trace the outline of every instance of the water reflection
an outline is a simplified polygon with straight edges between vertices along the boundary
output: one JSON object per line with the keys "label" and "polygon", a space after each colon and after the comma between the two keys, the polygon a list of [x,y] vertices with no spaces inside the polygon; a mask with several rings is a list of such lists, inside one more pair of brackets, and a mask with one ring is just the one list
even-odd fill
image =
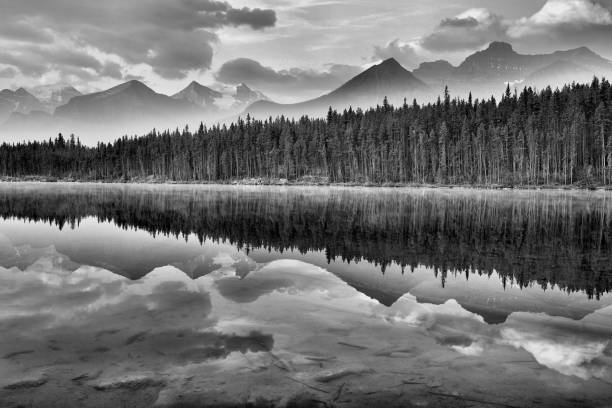
{"label": "water reflection", "polygon": [[[0,224],[0,388],[0,405],[90,406],[196,406],[204,400],[212,404],[266,406],[305,403],[334,406],[358,406],[389,403],[425,406],[503,405],[508,406],[604,406],[612,403],[612,298],[607,295],[610,263],[608,197],[534,192],[517,195],[501,192],[474,194],[462,191],[327,190],[246,188],[0,185],[0,205],[5,219]],[[570,265],[588,265],[593,276],[570,269]],[[504,267],[512,252],[520,257]],[[543,222],[530,219],[536,213]]]}
{"label": "water reflection", "polygon": [[[503,284],[515,283],[522,287],[537,284],[545,289],[555,285],[568,292],[583,291],[596,298],[610,290],[612,282],[612,196],[606,193],[512,192],[472,192],[468,190],[377,190],[226,187],[77,186],[1,185],[0,190],[0,216],[56,224],[60,229],[78,225],[84,217],[94,216],[98,221],[110,221],[122,228],[137,228],[155,235],[187,236],[193,233],[200,240],[226,241],[246,250],[261,248],[282,252],[292,250],[302,253],[323,251],[329,261],[338,258],[348,262],[365,261],[378,265],[383,273],[393,264],[412,269],[422,266],[432,268],[444,284],[449,274],[500,274]],[[120,272],[131,278],[138,278],[147,273],[147,268],[135,267]]]}

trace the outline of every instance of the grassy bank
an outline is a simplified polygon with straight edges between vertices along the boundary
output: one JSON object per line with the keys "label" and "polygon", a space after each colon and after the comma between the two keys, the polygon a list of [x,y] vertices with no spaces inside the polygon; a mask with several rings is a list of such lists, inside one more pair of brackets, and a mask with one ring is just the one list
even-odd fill
{"label": "grassy bank", "polygon": [[376,183],[368,181],[362,182],[331,183],[328,179],[319,177],[305,177],[294,180],[289,180],[281,178],[255,178],[232,180],[204,181],[184,181],[150,177],[145,178],[121,179],[109,179],[101,180],[91,179],[59,178],[51,176],[43,176],[36,175],[21,177],[0,177],[0,182],[36,182],[53,183],[57,182],[66,183],[105,183],[128,184],[174,184],[197,185],[250,185],[273,186],[321,186],[389,188],[457,188],[533,190],[547,189],[554,190],[599,190],[612,191],[612,185],[587,184],[583,182],[566,185],[562,184],[494,184],[447,184],[425,183],[400,183],[390,182]]}

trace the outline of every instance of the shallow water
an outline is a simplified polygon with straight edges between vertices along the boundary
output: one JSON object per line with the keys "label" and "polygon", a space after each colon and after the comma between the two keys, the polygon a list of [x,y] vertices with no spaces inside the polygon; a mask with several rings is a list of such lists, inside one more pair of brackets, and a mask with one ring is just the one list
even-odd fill
{"label": "shallow water", "polygon": [[192,406],[213,405],[400,406],[610,406],[612,402],[612,195],[603,192],[477,191],[458,189],[360,189],[338,188],[29,184],[0,184],[0,406]]}

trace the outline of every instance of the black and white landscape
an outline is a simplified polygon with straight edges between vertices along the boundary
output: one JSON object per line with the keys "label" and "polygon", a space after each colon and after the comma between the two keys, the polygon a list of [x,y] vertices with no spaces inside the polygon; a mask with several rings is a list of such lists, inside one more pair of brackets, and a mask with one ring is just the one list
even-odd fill
{"label": "black and white landscape", "polygon": [[78,0],[0,0],[0,407],[612,407],[612,84],[612,0],[421,1],[325,0]]}

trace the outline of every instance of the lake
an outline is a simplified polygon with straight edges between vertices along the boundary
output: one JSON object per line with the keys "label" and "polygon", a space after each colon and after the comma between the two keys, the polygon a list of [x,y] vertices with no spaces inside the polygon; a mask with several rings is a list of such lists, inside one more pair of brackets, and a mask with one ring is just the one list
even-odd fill
{"label": "lake", "polygon": [[98,407],[199,406],[322,406],[540,407],[611,406],[612,400],[612,193],[581,191],[483,191],[463,189],[400,189],[366,188],[0,183],[0,406]]}

